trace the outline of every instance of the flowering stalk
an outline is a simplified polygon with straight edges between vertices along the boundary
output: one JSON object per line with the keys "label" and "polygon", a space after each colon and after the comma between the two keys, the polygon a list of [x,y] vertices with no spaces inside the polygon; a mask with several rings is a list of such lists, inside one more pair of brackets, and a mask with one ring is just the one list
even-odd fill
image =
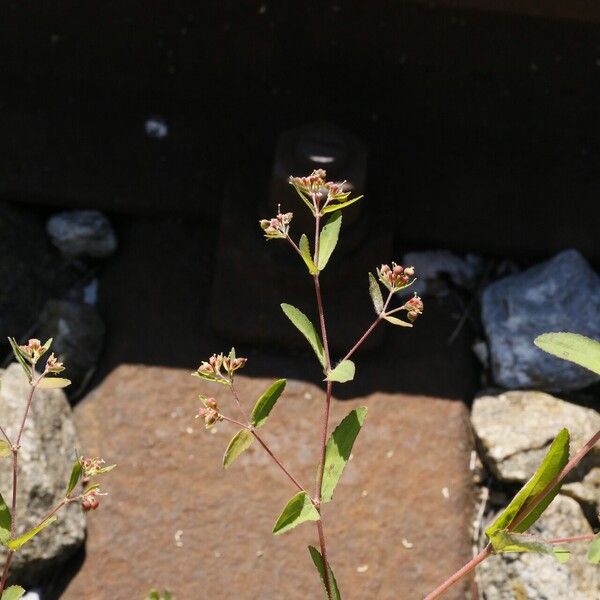
{"label": "flowering stalk", "polygon": [[93,477],[110,471],[116,465],[104,466],[104,461],[100,459],[76,459],[64,497],[54,508],[48,512],[36,526],[22,536],[17,537],[18,460],[22,437],[37,388],[61,388],[70,385],[70,380],[55,376],[65,370],[64,366],[51,352],[42,371],[38,373],[35,368],[40,359],[50,349],[52,338],[42,345],[38,339],[30,339],[26,345],[18,345],[14,338],[8,338],[14,354],[26,376],[30,385],[25,407],[14,443],[9,437],[4,427],[0,426],[0,430],[10,448],[12,456],[12,495],[10,512],[0,495],[0,510],[8,514],[10,522],[10,531],[1,540],[8,550],[0,581],[0,595],[4,593],[14,552],[57,519],[56,514],[63,508],[73,502],[80,501],[84,511],[96,509],[99,503],[96,496],[102,495],[97,485],[91,485],[77,495],[74,490],[81,477],[86,484]]}
{"label": "flowering stalk", "polygon": [[[228,468],[238,456],[256,440],[286,475],[298,492],[287,504],[273,528],[273,534],[280,534],[308,520],[316,521],[320,551],[310,545],[309,550],[312,559],[319,572],[327,600],[341,597],[329,561],[321,507],[332,500],[333,493],[348,461],[353,444],[363,423],[367,411],[365,407],[356,408],[339,423],[331,436],[329,430],[330,414],[334,382],[343,383],[354,378],[355,366],[350,358],[381,321],[385,320],[393,324],[412,328],[412,323],[422,312],[424,303],[416,296],[392,311],[387,311],[392,296],[408,287],[414,280],[414,269],[392,263],[391,267],[383,265],[377,271],[379,282],[370,274],[369,289],[377,315],[376,319],[337,365],[333,365],[319,274],[326,266],[337,244],[342,221],[341,210],[357,201],[360,197],[351,198],[350,186],[345,182],[338,183],[327,181],[325,171],[317,170],[306,177],[291,177],[289,181],[315,219],[312,244],[305,233],[295,242],[290,231],[293,213],[281,211],[281,207],[273,218],[260,220],[259,224],[267,240],[282,239],[287,241],[306,266],[314,285],[318,326],[315,328],[308,317],[291,304],[281,304],[282,311],[310,344],[323,370],[325,386],[323,413],[318,451],[317,479],[315,493],[311,497],[257,432],[265,423],[278,398],[285,388],[286,380],[277,380],[258,399],[248,419],[234,385],[234,373],[225,364],[226,358],[223,354],[215,355],[202,363],[193,375],[210,382],[228,385],[243,416],[242,421],[223,415],[214,398],[200,397],[202,405],[197,416],[205,421],[206,428],[220,421],[227,421],[240,428],[231,440],[223,458],[223,467]],[[402,321],[391,314],[402,310],[406,311],[408,321]],[[389,290],[385,303],[381,295],[380,284]],[[229,363],[234,364],[235,352],[232,348]]]}

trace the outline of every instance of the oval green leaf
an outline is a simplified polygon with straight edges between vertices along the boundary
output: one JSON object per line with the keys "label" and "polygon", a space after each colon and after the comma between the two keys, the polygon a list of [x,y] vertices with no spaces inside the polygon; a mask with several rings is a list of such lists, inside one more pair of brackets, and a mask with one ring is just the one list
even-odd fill
{"label": "oval green leaf", "polygon": [[384,303],[380,287],[376,279],[371,272],[369,275],[369,293],[372,300],[375,311],[378,316],[383,311]]}
{"label": "oval green leaf", "polygon": [[251,424],[257,428],[262,427],[265,423],[272,409],[285,388],[286,384],[286,379],[281,379],[274,382],[261,396],[256,403],[251,416]]}
{"label": "oval green leaf", "polygon": [[559,563],[566,563],[570,558],[570,553],[569,551],[550,544],[541,538],[533,535],[512,532],[505,530],[500,530],[494,532],[490,538],[495,553],[526,552],[530,552],[550,555],[557,559]]}
{"label": "oval green leaf", "polygon": [[66,491],[66,496],[68,496],[72,493],[80,479],[82,472],[82,466],[78,457],[73,464],[71,473],[70,477]]}
{"label": "oval green leaf", "polygon": [[[490,540],[494,533],[502,530],[513,529],[518,533],[523,533],[538,519],[554,498],[560,489],[560,484],[556,485],[545,497],[543,501],[534,506],[535,499],[551,482],[561,471],[568,461],[569,455],[569,433],[567,429],[562,429],[554,440],[536,473],[530,479],[521,489],[505,509],[485,531]],[[518,518],[520,523],[515,527],[511,529],[511,524]],[[525,515],[524,519],[520,519]]]}
{"label": "oval green leaf", "polygon": [[579,334],[564,332],[557,333],[548,333],[538,336],[534,341],[535,345],[546,352],[579,365],[599,375],[600,375],[600,342]]}
{"label": "oval green leaf", "polygon": [[254,436],[248,429],[240,429],[235,435],[230,442],[225,452],[223,459],[223,466],[226,470],[236,459],[240,455],[254,442]]}
{"label": "oval green leaf", "polygon": [[354,442],[364,422],[367,411],[367,407],[360,407],[351,411],[340,423],[332,433],[327,443],[325,455],[322,489],[322,502],[325,503],[331,501],[335,489],[342,475],[351,453]]}
{"label": "oval green leaf", "polygon": [[600,534],[598,534],[593,540],[588,548],[587,557],[588,562],[592,564],[600,564]]}
{"label": "oval green leaf", "polygon": [[302,233],[299,243],[299,248],[301,256],[305,263],[307,267],[310,274],[317,274],[318,270],[311,256],[310,251],[308,239],[306,235]]}
{"label": "oval green leaf", "polygon": [[72,383],[69,379],[56,377],[43,377],[37,385],[38,388],[45,389],[50,389],[63,388],[68,386]]}
{"label": "oval green leaf", "polygon": [[12,451],[11,447],[8,443],[8,442],[4,440],[0,440],[0,458],[5,458],[12,455]]}
{"label": "oval green leaf", "polygon": [[21,536],[13,540],[9,540],[7,546],[11,549],[16,551],[27,542],[37,535],[39,533],[48,526],[57,520],[57,516],[52,516],[44,521],[36,527],[30,530]]}
{"label": "oval green leaf", "polygon": [[354,363],[350,360],[343,360],[332,370],[326,378],[327,381],[330,381],[342,383],[347,382],[353,380],[355,373],[355,367]]}
{"label": "oval green leaf", "polygon": [[360,196],[353,199],[337,204],[331,204],[321,210],[321,214],[326,214],[332,212],[345,208],[361,199],[364,196]]}
{"label": "oval green leaf", "polygon": [[319,252],[318,259],[318,269],[323,270],[327,264],[337,244],[342,221],[342,212],[337,212],[333,215],[332,215],[324,226],[320,234]]}
{"label": "oval green leaf", "polygon": [[283,303],[281,307],[284,313],[288,318],[307,340],[311,346],[322,366],[325,367],[325,354],[321,339],[314,326],[305,314],[295,307],[289,304]]}
{"label": "oval green leaf", "polygon": [[7,545],[10,538],[11,532],[12,520],[10,510],[8,506],[0,493],[0,541],[3,545]]}
{"label": "oval green leaf", "polygon": [[[319,551],[311,545],[308,549],[314,564],[318,571],[321,581],[325,598],[325,600],[330,600],[328,596],[325,581],[325,570],[322,557]],[[330,566],[328,565],[329,580],[331,591],[331,600],[341,600],[341,596],[339,590],[336,579]]]}
{"label": "oval green leaf", "polygon": [[319,513],[306,492],[302,491],[295,495],[288,503],[275,523],[273,530],[273,534],[280,534],[294,528],[304,522],[309,521],[316,521],[320,519]]}
{"label": "oval green leaf", "polygon": [[387,321],[395,325],[405,327],[413,327],[413,325],[412,324],[392,316],[388,315],[384,317],[386,321]]}
{"label": "oval green leaf", "polygon": [[19,600],[25,593],[25,589],[18,585],[14,585],[5,589],[1,596],[1,600]]}

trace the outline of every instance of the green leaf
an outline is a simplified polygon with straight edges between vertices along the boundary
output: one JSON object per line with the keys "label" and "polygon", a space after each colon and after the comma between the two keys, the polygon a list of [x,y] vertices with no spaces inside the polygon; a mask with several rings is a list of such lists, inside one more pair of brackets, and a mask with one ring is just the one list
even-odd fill
{"label": "green leaf", "polygon": [[278,399],[284,390],[286,385],[286,379],[279,379],[272,384],[261,396],[256,403],[251,416],[251,424],[257,428],[262,427],[265,423],[270,413]]}
{"label": "green leaf", "polygon": [[10,510],[8,507],[1,494],[0,495],[0,541],[3,545],[7,545],[10,538],[11,532],[12,520]]}
{"label": "green leaf", "polygon": [[322,502],[325,503],[331,501],[335,489],[342,475],[351,453],[354,442],[364,422],[367,411],[367,407],[358,407],[350,412],[340,423],[332,433],[327,443],[325,455],[322,489]]}
{"label": "green leaf", "polygon": [[230,441],[223,457],[223,466],[226,470],[235,460],[240,454],[250,447],[254,440],[253,434],[248,429],[240,429]]}
{"label": "green leaf", "polygon": [[305,263],[308,268],[310,274],[315,274],[319,272],[311,256],[310,251],[308,239],[306,235],[302,233],[299,243],[299,248],[301,256]]}
{"label": "green leaf", "polygon": [[12,452],[11,446],[4,440],[0,440],[0,458],[5,458],[9,456],[11,456]]}
{"label": "green leaf", "polygon": [[[325,600],[329,600],[325,580],[325,572],[323,560],[321,554],[315,547],[309,545],[308,549],[312,559],[319,573],[325,596]],[[332,600],[341,600],[341,597],[337,583],[331,567],[328,565],[329,580],[331,591],[331,596]]]}
{"label": "green leaf", "polygon": [[5,589],[2,593],[1,600],[19,600],[25,593],[25,589],[18,585],[14,585]]}
{"label": "green leaf", "polygon": [[32,369],[30,365],[23,356],[20,349],[18,344],[14,338],[8,337],[9,342],[14,355],[17,360],[25,372],[30,383],[32,380]]}
{"label": "green leaf", "polygon": [[294,188],[300,197],[303,201],[308,207],[313,215],[314,216],[316,216],[314,207],[312,203],[308,200],[300,190],[299,188],[292,184]]}
{"label": "green leaf", "polygon": [[41,356],[47,352],[50,348],[53,341],[53,338],[49,338],[41,347],[39,352],[39,356]]}
{"label": "green leaf", "polygon": [[327,264],[337,244],[342,221],[342,212],[337,212],[330,217],[324,226],[321,232],[320,237],[318,264],[318,269],[323,270]]}
{"label": "green leaf", "polygon": [[154,589],[153,589],[148,592],[148,594],[146,600],[161,600],[158,591]]}
{"label": "green leaf", "polygon": [[546,352],[558,357],[575,363],[600,375],[600,342],[579,334],[558,332],[560,333],[548,333],[538,336],[534,341],[535,345]]}
{"label": "green leaf", "polygon": [[392,316],[388,315],[384,317],[385,320],[395,325],[401,326],[404,327],[413,327],[413,325],[412,324]]}
{"label": "green leaf", "polygon": [[486,530],[486,535],[490,538],[497,531],[508,529],[514,520],[527,513],[527,517],[513,530],[521,533],[526,531],[540,516],[552,501],[560,489],[560,484],[556,485],[538,505],[532,510],[530,509],[531,503],[560,472],[567,463],[569,455],[569,433],[567,429],[562,429],[556,437],[537,471],[521,489],[506,508]]}
{"label": "green leaf", "polygon": [[71,473],[70,477],[66,491],[66,496],[68,496],[72,493],[80,479],[82,472],[82,466],[78,457],[73,464]]}
{"label": "green leaf", "polygon": [[330,372],[326,378],[327,381],[333,381],[342,383],[350,381],[354,378],[355,372],[355,367],[354,363],[350,360],[343,360],[332,370]]}
{"label": "green leaf", "polygon": [[57,516],[52,516],[44,521],[36,527],[30,530],[21,536],[13,540],[9,540],[7,546],[13,550],[17,550],[27,542],[52,523],[57,520]]}
{"label": "green leaf", "polygon": [[38,388],[43,389],[50,389],[63,388],[68,386],[72,383],[69,379],[56,377],[43,377],[37,385]]}
{"label": "green leaf", "polygon": [[371,297],[376,314],[379,315],[383,311],[384,303],[380,287],[376,279],[371,272],[369,274],[369,293]]}
{"label": "green leaf", "polygon": [[331,204],[321,210],[321,214],[326,214],[332,212],[345,208],[361,199],[364,196],[360,196],[355,198],[338,204]]}
{"label": "green leaf", "polygon": [[587,557],[588,562],[592,564],[600,564],[600,534],[598,534],[593,540],[588,548]]}
{"label": "green leaf", "polygon": [[283,311],[288,318],[304,336],[310,344],[322,366],[325,367],[325,355],[321,339],[314,326],[305,314],[290,304],[282,303],[281,307]]}
{"label": "green leaf", "polygon": [[274,526],[273,531],[274,534],[281,534],[297,526],[306,521],[316,521],[320,519],[319,513],[306,492],[302,491],[292,497],[282,512]]}
{"label": "green leaf", "polygon": [[490,538],[495,553],[520,552],[529,552],[547,554],[555,557],[561,563],[567,562],[570,558],[570,551],[555,546],[536,536],[520,533],[516,533],[505,530],[499,530],[494,532]]}

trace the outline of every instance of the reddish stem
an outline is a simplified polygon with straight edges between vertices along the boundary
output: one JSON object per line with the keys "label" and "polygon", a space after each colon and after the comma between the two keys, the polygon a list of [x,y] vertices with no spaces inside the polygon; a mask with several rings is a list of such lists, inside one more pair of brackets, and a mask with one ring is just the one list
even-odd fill
{"label": "reddish stem", "polygon": [[475,569],[475,567],[482,562],[492,554],[492,547],[489,543],[481,552],[444,582],[424,598],[424,600],[432,600],[437,598],[463,577]]}
{"label": "reddish stem", "polygon": [[251,432],[252,434],[257,440],[269,455],[298,489],[301,491],[307,491],[287,469],[265,442],[259,435],[254,428],[224,415],[220,415],[223,419]]}
{"label": "reddish stem", "polygon": [[592,533],[593,534],[587,534],[576,536],[562,538],[558,538],[550,540],[546,543],[553,544],[559,544],[576,542],[583,541],[590,541],[594,539],[597,535]]}

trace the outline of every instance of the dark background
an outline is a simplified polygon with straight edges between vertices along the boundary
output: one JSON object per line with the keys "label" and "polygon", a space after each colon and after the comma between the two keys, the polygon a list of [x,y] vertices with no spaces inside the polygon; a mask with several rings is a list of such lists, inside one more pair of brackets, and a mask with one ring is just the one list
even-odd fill
{"label": "dark background", "polygon": [[[373,206],[381,197],[392,201],[395,233],[413,247],[446,247],[525,259],[542,258],[572,245],[597,262],[600,258],[597,236],[600,212],[598,199],[600,38],[599,11],[595,2],[442,2],[234,2],[144,1],[136,2],[3,2],[0,23],[0,132],[0,198],[61,206],[98,207],[112,213],[218,215],[226,183],[242,171],[257,174],[257,180],[268,180],[277,136],[288,128],[315,121],[330,121],[351,131],[364,141],[369,151],[367,193]],[[169,125],[169,136],[159,141],[144,133],[145,119],[157,115]],[[483,5],[493,6],[493,11],[477,10]]]}

